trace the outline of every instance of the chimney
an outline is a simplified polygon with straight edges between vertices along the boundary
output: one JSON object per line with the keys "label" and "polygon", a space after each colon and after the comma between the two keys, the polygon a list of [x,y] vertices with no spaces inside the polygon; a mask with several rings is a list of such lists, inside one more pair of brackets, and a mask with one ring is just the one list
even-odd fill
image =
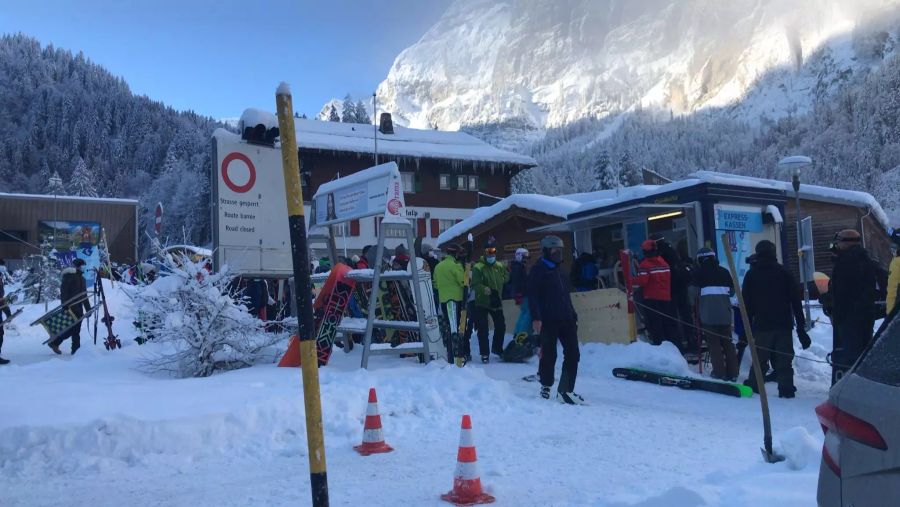
{"label": "chimney", "polygon": [[393,134],[394,131],[391,114],[389,113],[381,113],[380,116],[379,127],[379,131],[384,134]]}

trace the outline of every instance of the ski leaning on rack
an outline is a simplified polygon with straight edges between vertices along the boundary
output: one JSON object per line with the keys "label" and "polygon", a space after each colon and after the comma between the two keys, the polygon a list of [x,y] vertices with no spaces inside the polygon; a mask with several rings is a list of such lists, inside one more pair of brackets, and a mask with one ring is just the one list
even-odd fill
{"label": "ski leaning on rack", "polygon": [[109,312],[102,281],[99,277],[99,273],[97,273],[98,279],[97,288],[98,286],[101,304],[103,308],[103,316],[100,320],[105,326],[107,330],[107,337],[103,344],[107,350],[113,350],[117,348],[121,348],[121,342],[113,332],[112,325],[114,318]]}
{"label": "ski leaning on rack", "polygon": [[630,368],[615,368],[612,373],[616,377],[636,381],[641,381],[666,386],[675,386],[683,389],[704,391],[737,397],[752,397],[753,393],[749,387],[739,384],[673,375],[666,373]]}

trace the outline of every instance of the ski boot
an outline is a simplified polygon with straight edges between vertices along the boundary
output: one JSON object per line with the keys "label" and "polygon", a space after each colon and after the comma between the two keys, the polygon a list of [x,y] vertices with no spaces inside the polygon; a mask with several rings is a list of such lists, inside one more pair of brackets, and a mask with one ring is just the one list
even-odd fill
{"label": "ski boot", "polygon": [[0,357],[0,365],[4,365],[10,363],[10,360]]}
{"label": "ski boot", "polygon": [[481,358],[482,363],[484,364],[488,364],[490,360],[489,355],[482,355]]}
{"label": "ski boot", "polygon": [[585,400],[579,395],[573,392],[566,393],[562,392],[557,392],[557,398],[560,403],[572,405],[586,405]]}
{"label": "ski boot", "polygon": [[541,386],[540,391],[540,395],[542,399],[549,400],[550,398],[550,389],[552,389],[548,386]]}

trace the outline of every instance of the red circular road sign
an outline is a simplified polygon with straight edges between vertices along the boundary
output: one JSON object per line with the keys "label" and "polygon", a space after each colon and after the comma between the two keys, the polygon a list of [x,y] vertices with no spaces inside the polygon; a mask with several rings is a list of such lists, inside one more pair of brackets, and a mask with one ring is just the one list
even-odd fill
{"label": "red circular road sign", "polygon": [[[244,193],[250,190],[255,183],[256,175],[256,171],[254,165],[248,157],[242,153],[236,152],[232,152],[226,156],[223,160],[221,168],[221,174],[224,182],[229,189],[236,193]],[[228,171],[229,164],[235,160],[239,160],[245,163],[249,170],[249,180],[243,185],[237,185],[229,178]]]}

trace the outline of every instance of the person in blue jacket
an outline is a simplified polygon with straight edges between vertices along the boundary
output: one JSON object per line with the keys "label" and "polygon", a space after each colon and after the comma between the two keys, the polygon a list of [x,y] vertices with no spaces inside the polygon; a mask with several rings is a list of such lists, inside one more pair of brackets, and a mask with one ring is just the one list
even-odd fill
{"label": "person in blue jacket", "polygon": [[539,366],[540,394],[542,398],[549,399],[551,388],[554,382],[554,373],[557,354],[557,341],[562,345],[563,357],[562,370],[557,388],[557,398],[561,403],[572,404],[584,404],[584,399],[574,392],[578,364],[580,357],[577,334],[577,315],[572,304],[570,296],[571,289],[568,278],[559,268],[563,260],[563,242],[558,236],[548,236],[541,239],[542,257],[530,270],[527,287],[527,296],[534,332],[540,336],[541,346],[541,356]]}

